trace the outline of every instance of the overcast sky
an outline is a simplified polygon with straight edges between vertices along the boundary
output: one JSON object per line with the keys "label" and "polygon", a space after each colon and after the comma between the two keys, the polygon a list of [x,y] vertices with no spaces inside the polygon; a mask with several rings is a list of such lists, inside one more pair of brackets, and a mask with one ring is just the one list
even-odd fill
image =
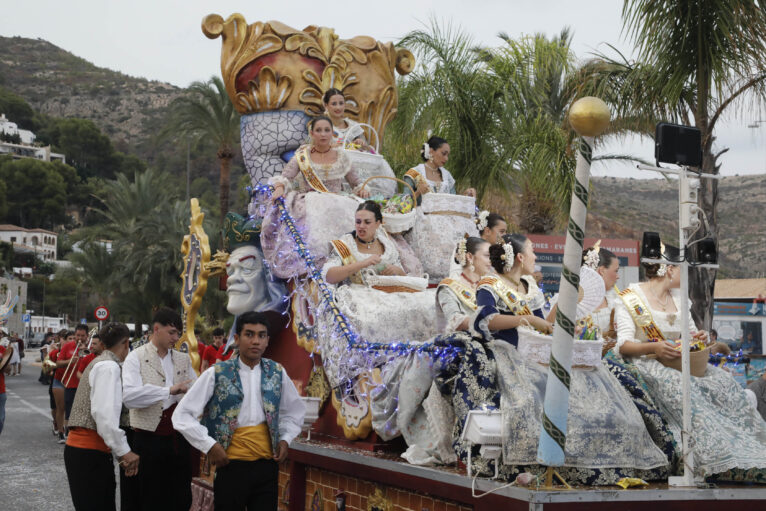
{"label": "overcast sky", "polygon": [[[240,1],[164,0],[107,1],[103,0],[38,0],[23,2],[6,0],[0,19],[0,35],[42,38],[95,64],[134,76],[167,82],[184,87],[193,81],[220,74],[219,62],[221,39],[209,40],[200,31],[201,20],[207,14],[216,13],[225,17],[236,12],[243,14],[248,22],[278,20],[295,28],[302,28],[310,24],[333,27],[342,39],[367,34],[383,41],[395,41],[409,31],[421,27],[432,17],[458,24],[481,45],[497,45],[497,33],[502,31],[514,36],[539,32],[552,36],[568,25],[574,30],[573,49],[579,58],[587,58],[590,52],[607,49],[604,43],[610,43],[629,55],[632,45],[621,36],[621,2],[617,0],[593,0],[578,2],[547,0],[526,1],[518,0],[444,0],[437,2],[418,0],[382,0],[365,2],[285,0]],[[724,175],[766,173],[766,123],[756,130],[746,127],[754,120],[766,117],[766,113],[748,112],[739,117],[731,115],[717,128],[718,146],[732,148],[722,159]],[[653,158],[653,142],[630,140],[620,144],[612,143],[604,151],[636,154],[648,159]],[[642,174],[626,165],[594,166],[594,174],[641,177],[656,177]]]}

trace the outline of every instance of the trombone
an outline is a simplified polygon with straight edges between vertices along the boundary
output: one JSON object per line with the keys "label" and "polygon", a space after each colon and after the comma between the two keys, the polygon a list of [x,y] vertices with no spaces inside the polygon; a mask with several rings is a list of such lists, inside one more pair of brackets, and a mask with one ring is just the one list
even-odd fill
{"label": "trombone", "polygon": [[[71,357],[63,374],[62,383],[64,384],[65,388],[71,380],[77,369],[77,364],[75,364],[71,372],[67,375],[74,361],[79,358],[80,354],[81,345],[78,343],[76,350],[72,357]],[[84,350],[86,355],[90,353],[93,337],[96,333],[99,328],[95,327],[89,332],[88,342],[87,346]]]}

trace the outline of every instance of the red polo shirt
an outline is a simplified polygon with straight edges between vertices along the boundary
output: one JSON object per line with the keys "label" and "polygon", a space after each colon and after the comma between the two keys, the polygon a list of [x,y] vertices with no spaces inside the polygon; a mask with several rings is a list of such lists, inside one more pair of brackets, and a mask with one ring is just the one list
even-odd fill
{"label": "red polo shirt", "polygon": [[78,364],[78,366],[77,371],[81,373],[85,371],[85,370],[92,360],[96,358],[97,355],[95,353],[91,353],[81,358]]}
{"label": "red polo shirt", "polygon": [[224,361],[230,359],[234,352],[234,349],[229,350],[227,354],[225,356],[224,353],[224,349],[226,348],[226,344],[223,344],[218,350],[218,359]]}
{"label": "red polo shirt", "polygon": [[[66,371],[66,368],[63,369],[61,374],[63,379],[59,380],[63,382],[66,388],[77,388],[79,384],[79,379],[76,374],[77,366],[78,361],[74,361],[69,367],[69,371]],[[63,345],[59,354],[57,356],[63,360],[71,359],[74,355],[77,347],[77,344],[74,340]]]}

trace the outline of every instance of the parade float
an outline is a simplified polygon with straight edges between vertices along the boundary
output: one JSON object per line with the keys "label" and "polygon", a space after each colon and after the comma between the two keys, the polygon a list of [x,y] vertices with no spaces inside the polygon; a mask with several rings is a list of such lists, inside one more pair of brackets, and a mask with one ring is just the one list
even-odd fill
{"label": "parade float", "polygon": [[[564,464],[568,419],[578,408],[570,406],[569,385],[574,373],[591,371],[601,364],[601,340],[573,341],[575,323],[583,316],[576,310],[593,138],[603,131],[610,119],[604,103],[592,97],[571,110],[572,125],[582,137],[566,245],[557,327],[553,338],[529,332],[524,345],[531,359],[548,371],[544,405],[537,418],[538,471],[525,484],[501,469],[504,446],[515,433],[502,425],[502,409],[470,412],[461,436],[477,458],[460,463],[452,447],[453,412],[433,383],[433,367],[464,356],[465,334],[444,334],[435,305],[436,283],[448,277],[456,243],[466,235],[477,235],[475,198],[430,192],[404,206],[396,177],[380,152],[379,141],[397,110],[396,76],[410,73],[416,60],[409,51],[364,35],[343,39],[330,28],[310,26],[300,31],[277,21],[249,23],[237,13],[226,19],[214,14],[203,19],[202,30],[209,39],[222,39],[221,72],[230,100],[241,115],[241,142],[244,161],[252,182],[248,212],[228,213],[223,226],[224,250],[212,255],[198,202],[193,198],[190,230],[183,242],[184,263],[182,297],[187,327],[180,343],[200,368],[193,322],[211,278],[226,282],[229,312],[234,315],[253,310],[268,312],[273,324],[267,357],[282,363],[307,403],[305,434],[291,445],[289,462],[280,468],[280,509],[414,510],[521,509],[612,509],[617,501],[624,507],[653,505],[668,510],[680,501],[692,501],[699,509],[717,509],[723,501],[766,499],[766,490],[730,488],[670,488],[663,482],[625,491],[614,486],[568,486],[564,469],[560,486],[553,486],[553,476]],[[345,286],[328,285],[323,264],[332,257],[354,259],[334,242],[354,229],[354,212],[362,200],[349,193],[329,193],[308,167],[301,166],[301,176],[313,191],[299,196],[294,191],[274,201],[273,179],[307,141],[306,122],[323,112],[322,96],[330,87],[343,91],[347,114],[362,130],[338,142],[373,198],[383,206],[384,222],[378,238],[415,256],[406,276],[386,276],[363,272],[358,281]],[[212,509],[212,469],[203,460],[200,477],[193,482],[194,509]],[[361,135],[373,150],[365,152],[348,140]]]}

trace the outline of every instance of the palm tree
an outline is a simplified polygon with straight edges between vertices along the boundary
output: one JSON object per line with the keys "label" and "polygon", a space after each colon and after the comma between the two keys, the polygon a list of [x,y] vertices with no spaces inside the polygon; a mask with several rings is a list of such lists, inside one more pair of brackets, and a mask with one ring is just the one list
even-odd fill
{"label": "palm tree", "polygon": [[[580,94],[598,95],[609,103],[618,122],[611,129],[616,133],[628,131],[651,135],[656,121],[669,120],[695,126],[701,130],[702,172],[718,175],[720,167],[719,158],[728,148],[714,148],[716,125],[724,113],[747,100],[762,104],[766,98],[766,69],[763,58],[766,48],[766,11],[763,6],[751,0],[625,0],[622,13],[624,28],[635,44],[638,59],[631,61],[620,55],[613,57],[602,55],[582,68]],[[691,296],[694,303],[692,311],[697,324],[709,328],[712,322],[713,294],[716,271],[693,268],[690,275]],[[718,185],[715,179],[702,180],[699,203],[705,213],[713,235],[718,237]]]}
{"label": "palm tree", "polygon": [[209,141],[215,145],[220,166],[219,179],[219,195],[221,224],[229,208],[230,173],[236,147],[239,142],[239,116],[228,96],[223,83],[220,78],[213,76],[206,82],[193,82],[188,89],[188,94],[178,98],[171,103],[171,121],[164,132],[165,135],[172,134],[177,138],[198,141],[196,142]]}
{"label": "palm tree", "polygon": [[509,198],[511,191],[520,194],[522,201],[518,210],[521,227],[530,232],[551,232],[568,208],[575,162],[571,148],[572,136],[563,120],[569,103],[567,79],[574,66],[574,60],[569,44],[571,38],[568,28],[551,41],[540,35],[514,40],[503,33],[499,36],[503,44],[497,48],[478,48],[470,38],[450,25],[443,27],[433,21],[429,30],[413,31],[399,43],[414,50],[422,64],[410,75],[400,80],[398,113],[386,135],[385,150],[395,167],[402,170],[418,161],[420,149],[429,130],[448,140],[452,148],[449,166],[459,184],[476,187],[481,199],[488,190]]}

